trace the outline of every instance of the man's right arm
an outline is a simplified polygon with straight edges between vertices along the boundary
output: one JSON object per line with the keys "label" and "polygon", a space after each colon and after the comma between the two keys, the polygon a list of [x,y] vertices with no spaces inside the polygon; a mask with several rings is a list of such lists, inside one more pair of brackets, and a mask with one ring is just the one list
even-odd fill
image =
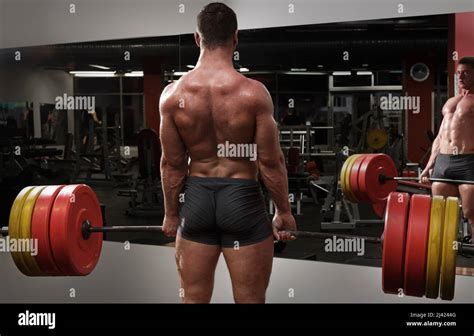
{"label": "man's right arm", "polygon": [[256,123],[255,140],[257,148],[257,160],[261,179],[269,191],[270,195],[274,202],[276,207],[276,212],[273,222],[276,239],[285,240],[293,239],[284,231],[296,230],[296,226],[295,221],[291,213],[291,207],[288,198],[288,185],[287,172],[285,164],[285,159],[280,146],[277,126],[273,116],[273,103],[271,97],[262,84],[258,83],[256,106]]}
{"label": "man's right arm", "polygon": [[438,135],[433,142],[432,145],[430,158],[427,164],[425,169],[432,169],[434,165],[436,158],[440,151],[440,147],[441,139],[442,136],[440,131]]}
{"label": "man's right arm", "polygon": [[429,178],[431,175],[430,170],[433,169],[436,159],[436,158],[440,151],[440,147],[442,139],[442,134],[444,118],[440,126],[437,137],[435,139],[432,144],[430,157],[420,177],[422,183],[429,183]]}
{"label": "man's right arm", "polygon": [[279,143],[278,130],[273,115],[273,104],[270,96],[267,92],[265,97],[258,98],[263,101],[258,106],[256,118],[256,125],[255,140],[257,148],[257,160],[259,168],[260,177],[267,188],[276,206],[277,213],[291,213],[291,210],[288,198],[288,191],[287,172],[285,164],[285,159]]}

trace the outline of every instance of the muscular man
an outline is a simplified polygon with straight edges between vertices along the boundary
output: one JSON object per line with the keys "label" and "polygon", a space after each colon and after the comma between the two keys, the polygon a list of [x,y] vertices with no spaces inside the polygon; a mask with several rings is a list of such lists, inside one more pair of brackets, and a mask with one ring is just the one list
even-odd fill
{"label": "muscular man", "polygon": [[[464,57],[459,62],[457,69],[457,74],[462,93],[455,97],[450,98],[443,107],[443,118],[438,135],[433,143],[430,159],[421,175],[422,182],[428,182],[428,177],[464,180],[474,180],[474,138],[473,134],[474,126],[474,57]],[[464,216],[474,228],[474,185],[468,184],[455,184],[436,182],[432,186],[432,195],[453,196],[460,196],[462,201]]]}
{"label": "muscular man", "polygon": [[[272,98],[262,84],[243,76],[234,70],[232,58],[237,44],[237,22],[235,13],[226,5],[219,3],[210,3],[200,12],[197,19],[196,43],[200,48],[200,57],[194,69],[185,75],[177,82],[165,87],[160,100],[162,156],[161,169],[165,202],[164,233],[169,236],[177,235],[176,244],[176,260],[183,290],[183,303],[205,303],[210,301],[213,289],[215,267],[222,251],[231,277],[235,302],[264,302],[272,266],[274,237],[285,242],[294,238],[287,231],[296,229],[288,198],[287,174],[278,138],[278,131],[273,116]],[[257,178],[262,178],[276,205],[276,213],[273,219],[273,228],[268,218]],[[181,191],[185,193],[184,202],[179,212],[179,195]],[[247,155],[256,147],[256,156]],[[224,145],[230,150],[222,150]]]}

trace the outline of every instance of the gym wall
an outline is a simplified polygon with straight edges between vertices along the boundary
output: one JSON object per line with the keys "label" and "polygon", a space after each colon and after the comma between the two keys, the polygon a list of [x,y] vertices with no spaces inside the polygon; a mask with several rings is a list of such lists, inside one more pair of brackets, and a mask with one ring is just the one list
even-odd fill
{"label": "gym wall", "polygon": [[0,0],[0,48],[2,48],[4,44],[4,6],[4,0]]}
{"label": "gym wall", "polygon": [[[0,37],[0,48],[106,40],[141,37],[173,35],[193,32],[195,28],[195,16],[209,0],[161,0],[157,1],[143,0],[128,1],[106,0],[41,0],[41,6],[35,5],[33,0],[0,0],[4,7],[2,13],[9,13],[6,17],[0,19],[0,31],[4,30],[3,41]],[[402,14],[399,10],[400,0],[362,0],[358,1],[336,0],[255,0],[223,1],[235,10],[239,18],[239,29],[245,29],[361,20],[423,15],[442,14],[474,10],[472,0],[447,1],[443,0],[421,0],[404,5]],[[296,7],[292,15],[288,15],[291,3]],[[75,5],[75,13],[71,13],[71,3]],[[179,9],[185,9],[182,14]]]}
{"label": "gym wall", "polygon": [[[56,96],[63,96],[64,94],[73,95],[73,77],[64,71],[54,70],[43,70],[38,67],[30,68],[18,66],[16,67],[0,67],[0,101],[15,101],[22,102],[24,101],[33,102],[34,133],[34,137],[41,137],[40,104],[45,103],[54,104]],[[68,111],[68,132],[73,132],[73,111]]]}

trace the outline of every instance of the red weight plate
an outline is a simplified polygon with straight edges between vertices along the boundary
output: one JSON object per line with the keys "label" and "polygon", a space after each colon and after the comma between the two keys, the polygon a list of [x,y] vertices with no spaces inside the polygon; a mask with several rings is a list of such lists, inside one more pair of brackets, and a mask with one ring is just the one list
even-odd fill
{"label": "red weight plate", "polygon": [[374,156],[374,154],[363,154],[355,161],[351,170],[350,181],[351,187],[353,191],[354,196],[356,197],[359,202],[365,202],[370,201],[370,200],[367,195],[360,190],[358,181],[360,168],[363,162],[368,158]]}
{"label": "red weight plate", "polygon": [[32,238],[37,240],[38,244],[38,253],[35,257],[35,260],[41,270],[49,276],[57,276],[62,275],[55,263],[50,243],[50,216],[55,199],[59,192],[65,186],[47,186],[40,194],[35,204],[31,222],[31,232]]}
{"label": "red weight plate", "polygon": [[378,202],[372,204],[372,208],[375,214],[380,218],[384,218],[385,210],[386,206],[386,202]]}
{"label": "red weight plate", "polygon": [[373,203],[385,201],[390,193],[396,190],[398,184],[393,180],[388,180],[383,183],[380,180],[380,175],[384,174],[386,176],[397,176],[397,169],[392,159],[387,154],[376,154],[363,161],[359,170],[358,181],[358,188],[361,193],[365,193],[370,201]]}
{"label": "red weight plate", "polygon": [[428,195],[417,194],[412,196],[411,201],[410,210],[407,233],[407,237],[405,253],[404,291],[406,295],[422,297],[425,293],[426,281],[426,269],[429,229],[431,210],[431,197]]}
{"label": "red weight plate", "polygon": [[389,194],[387,201],[387,207],[385,215],[384,238],[383,242],[382,265],[382,287],[384,292],[398,294],[403,287],[405,252],[405,244],[410,197],[408,193],[403,193],[393,192]]}
{"label": "red weight plate", "polygon": [[82,233],[82,225],[87,219],[94,227],[102,227],[102,218],[100,206],[95,193],[89,186],[82,184],[80,185],[69,185],[64,187],[56,197],[51,214],[50,227],[50,240],[54,258],[56,264],[63,274],[72,275],[88,275],[94,268],[99,260],[102,244],[102,234],[93,233],[88,239],[84,239]]}

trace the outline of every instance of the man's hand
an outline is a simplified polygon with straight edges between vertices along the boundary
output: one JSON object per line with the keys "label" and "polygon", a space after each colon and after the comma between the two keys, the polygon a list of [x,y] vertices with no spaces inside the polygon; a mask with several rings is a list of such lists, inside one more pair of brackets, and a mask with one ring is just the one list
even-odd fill
{"label": "man's hand", "polygon": [[166,216],[166,214],[163,220],[163,233],[168,237],[174,237],[176,236],[178,227],[180,222],[180,218],[176,216]]}
{"label": "man's hand", "polygon": [[296,231],[297,229],[295,220],[292,214],[288,213],[280,214],[277,212],[274,217],[272,222],[273,228],[274,237],[278,240],[284,242],[294,240],[297,238],[286,231]]}
{"label": "man's hand", "polygon": [[429,179],[431,176],[432,169],[428,169],[428,167],[421,172],[420,179],[421,183],[425,183],[426,184],[430,183]]}

